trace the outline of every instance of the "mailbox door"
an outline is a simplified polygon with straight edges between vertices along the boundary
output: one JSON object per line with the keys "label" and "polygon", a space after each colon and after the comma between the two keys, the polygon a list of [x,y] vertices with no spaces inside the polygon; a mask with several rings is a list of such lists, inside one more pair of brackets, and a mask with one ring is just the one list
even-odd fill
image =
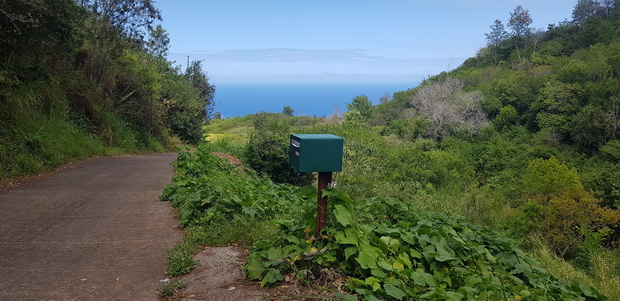
{"label": "mailbox door", "polygon": [[343,138],[329,134],[291,134],[290,159],[291,165],[296,168],[299,172],[327,172],[342,171]]}
{"label": "mailbox door", "polygon": [[300,152],[300,138],[294,135],[291,135],[291,137],[289,149],[290,162],[291,166],[292,166],[299,171],[300,163],[300,157],[301,153]]}

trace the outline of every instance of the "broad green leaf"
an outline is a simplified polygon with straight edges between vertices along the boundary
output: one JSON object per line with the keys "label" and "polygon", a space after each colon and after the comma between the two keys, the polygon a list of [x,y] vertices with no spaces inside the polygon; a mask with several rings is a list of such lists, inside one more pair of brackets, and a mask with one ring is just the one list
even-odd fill
{"label": "broad green leaf", "polygon": [[582,280],[581,279],[577,279],[576,282],[578,286],[581,290],[585,296],[594,298],[598,298],[598,294],[594,291],[592,287],[591,287]]}
{"label": "broad green leaf", "polygon": [[369,277],[365,279],[365,284],[371,287],[372,289],[372,291],[376,291],[380,289],[381,287],[381,280],[375,277]]}
{"label": "broad green leaf", "polygon": [[497,258],[506,266],[513,266],[517,264],[519,260],[513,253],[504,252],[500,252],[502,253],[497,254]]}
{"label": "broad green leaf", "polygon": [[358,245],[359,235],[358,233],[354,227],[348,227],[341,231],[337,231],[334,235],[334,236],[336,240],[339,244],[349,244]]}
{"label": "broad green leaf", "polygon": [[533,294],[529,291],[525,289],[520,291],[519,290],[519,295],[522,297],[528,297],[532,295]]}
{"label": "broad green leaf", "polygon": [[418,236],[418,240],[419,244],[423,247],[425,247],[429,244],[431,243],[429,236],[425,234],[423,234]]}
{"label": "broad green leaf", "polygon": [[408,244],[412,245],[416,245],[417,243],[417,241],[416,236],[410,233],[404,233],[400,235],[400,237],[401,239]]}
{"label": "broad green leaf", "polygon": [[258,212],[254,209],[249,207],[244,207],[242,210],[242,212],[248,215],[253,218],[254,218],[257,213]]}
{"label": "broad green leaf", "polygon": [[377,261],[378,266],[385,270],[389,271],[393,271],[394,269],[394,267],[384,259],[383,260],[382,258]]}
{"label": "broad green leaf", "polygon": [[399,259],[399,261],[403,263],[407,268],[411,269],[412,267],[412,263],[408,254],[406,253],[400,253],[397,258]]}
{"label": "broad green leaf", "polygon": [[284,277],[280,272],[280,271],[274,269],[270,269],[266,274],[262,281],[261,282],[261,287],[263,287],[268,284],[273,284],[284,279]]}
{"label": "broad green leaf", "polygon": [[350,256],[351,256],[357,253],[358,252],[358,248],[356,246],[352,246],[347,248],[344,250],[345,255],[345,259],[348,260]]}
{"label": "broad green leaf", "polygon": [[342,226],[346,226],[354,224],[353,223],[353,222],[350,211],[346,209],[344,205],[338,204],[334,206],[335,212],[335,216]]}
{"label": "broad green leaf", "polygon": [[288,235],[287,237],[286,235],[286,240],[289,242],[294,244],[297,245],[301,244],[301,239],[299,237],[292,235]]}
{"label": "broad green leaf", "polygon": [[389,275],[382,270],[377,268],[378,269],[372,269],[371,272],[372,275],[379,278],[384,278],[388,276]]}
{"label": "broad green leaf", "polygon": [[392,266],[396,270],[404,270],[405,268],[403,264],[399,261],[395,261]]}
{"label": "broad green leaf", "polygon": [[497,260],[495,256],[493,256],[487,248],[484,248],[485,256],[490,262],[495,263]]}
{"label": "broad green leaf", "polygon": [[328,197],[333,198],[334,204],[340,204],[344,205],[346,209],[352,209],[353,200],[343,191],[331,188],[327,188],[322,191],[322,195]]}
{"label": "broad green leaf", "polygon": [[465,295],[469,295],[478,293],[478,290],[472,287],[466,286],[464,286],[460,288],[459,287],[458,291],[463,294]]}
{"label": "broad green leaf", "polygon": [[520,273],[527,276],[531,274],[532,273],[532,269],[530,265],[525,263],[518,263],[514,265],[514,270],[511,271],[512,274],[518,274]]}
{"label": "broad green leaf", "polygon": [[272,247],[268,249],[266,253],[267,256],[266,257],[270,260],[277,260],[282,257],[283,257],[282,250],[282,249]]}
{"label": "broad green leaf", "polygon": [[418,251],[414,249],[412,249],[411,248],[410,253],[412,257],[413,258],[422,259],[423,257],[423,255]]}
{"label": "broad green leaf", "polygon": [[265,270],[262,263],[260,259],[255,257],[251,257],[247,262],[245,266],[245,270],[247,271],[247,275],[248,279],[253,280],[261,280],[263,277]]}
{"label": "broad green leaf", "polygon": [[426,285],[433,286],[437,286],[438,282],[439,282],[437,278],[434,276],[430,274],[425,272],[421,269],[417,269],[419,270],[414,271],[411,278],[416,283],[414,284],[422,286]]}
{"label": "broad green leaf", "polygon": [[447,292],[446,293],[446,300],[449,301],[458,301],[462,300],[465,296],[462,294],[457,292],[449,291]]}
{"label": "broad green leaf", "polygon": [[385,250],[389,250],[393,253],[397,253],[401,246],[401,244],[399,240],[386,236],[382,236],[379,240],[381,244],[385,247]]}
{"label": "broad green leaf", "polygon": [[[457,259],[453,256],[453,251],[446,246],[440,243],[438,243],[434,245],[430,245],[425,248],[424,247],[423,253],[426,258],[432,258],[438,261],[442,262]],[[449,250],[452,251],[452,252],[447,251]]]}
{"label": "broad green leaf", "polygon": [[[430,291],[420,295],[419,296],[420,299],[433,299],[433,297],[436,297],[435,300],[442,300],[438,298],[442,297],[434,290],[432,290]],[[487,299],[482,299],[485,300],[489,300]]]}
{"label": "broad green leaf", "polygon": [[360,265],[363,269],[373,269],[377,268],[376,259],[376,254],[373,254],[369,252],[361,251],[356,260]]}
{"label": "broad green leaf", "polygon": [[399,300],[403,300],[401,299],[406,296],[406,293],[401,289],[394,286],[390,284],[384,284],[384,286],[383,286],[386,293],[388,295]]}
{"label": "broad green leaf", "polygon": [[357,301],[359,300],[357,296],[351,295],[344,295],[342,298],[343,301]]}
{"label": "broad green leaf", "polygon": [[358,287],[364,286],[365,284],[363,280],[351,277],[347,279],[347,287],[352,290]]}
{"label": "broad green leaf", "polygon": [[389,250],[393,252],[393,253],[397,253],[401,246],[401,244],[399,240],[397,239],[392,239],[389,244],[388,246]]}
{"label": "broad green leaf", "polygon": [[317,197],[317,191],[313,186],[309,185],[305,186],[300,189],[300,194],[304,196],[309,199],[316,199]]}

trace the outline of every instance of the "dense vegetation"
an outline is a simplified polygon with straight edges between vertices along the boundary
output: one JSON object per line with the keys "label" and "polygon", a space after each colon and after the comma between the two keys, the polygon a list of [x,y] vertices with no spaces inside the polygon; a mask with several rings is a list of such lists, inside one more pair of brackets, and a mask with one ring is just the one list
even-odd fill
{"label": "dense vegetation", "polygon": [[178,139],[194,144],[200,140],[203,122],[210,112],[214,90],[198,62],[193,62],[184,73],[165,59],[169,41],[165,30],[154,24],[162,18],[151,0],[15,0],[2,2],[0,13],[0,134],[0,179],[8,178],[49,169],[69,160],[98,155],[128,152],[161,150]]}
{"label": "dense vegetation", "polygon": [[[176,275],[188,272],[197,264],[190,257],[203,244],[249,243],[257,241],[245,267],[249,278],[260,280],[262,285],[271,285],[288,278],[332,287],[336,285],[348,292],[363,296],[365,300],[418,298],[442,300],[483,299],[579,300],[584,297],[593,300],[604,300],[604,296],[582,281],[568,281],[557,278],[517,247],[513,241],[485,228],[446,215],[427,212],[415,201],[405,202],[389,197],[376,197],[354,201],[344,192],[332,189],[325,192],[329,196],[330,218],[325,232],[315,235],[316,190],[311,187],[300,188],[289,184],[274,184],[268,177],[258,175],[248,168],[240,170],[227,161],[212,154],[213,151],[243,154],[243,143],[239,143],[239,137],[226,137],[218,136],[217,140],[201,145],[196,152],[181,152],[175,164],[176,173],[173,183],[162,193],[162,199],[169,200],[180,210],[181,223],[187,226],[188,232],[184,243],[171,250],[169,274]],[[356,300],[352,295],[335,294],[334,297]]]}
{"label": "dense vegetation", "polygon": [[[384,98],[375,107],[366,96],[355,96],[343,118],[290,117],[293,108],[285,108],[281,114],[258,114],[234,119],[216,120],[206,128],[209,134],[201,152],[227,152],[245,161],[250,181],[268,187],[267,191],[285,191],[307,199],[290,202],[288,209],[246,219],[254,224],[252,237],[231,235],[214,243],[255,242],[246,269],[249,277],[268,285],[291,277],[318,284],[332,283],[344,278],[343,289],[367,299],[485,299],[575,300],[604,299],[591,285],[612,300],[620,299],[620,131],[620,1],[578,0],[572,20],[550,25],[546,31],[533,31],[529,26],[532,20],[527,9],[518,6],[505,24],[512,32],[506,32],[503,21],[495,20],[486,36],[489,44],[457,69],[428,78],[419,87]],[[332,133],[345,138],[344,168],[334,179],[339,190],[330,190],[331,221],[323,234],[314,236],[312,210],[302,219],[299,213],[312,205],[313,197],[286,184],[273,184],[271,180],[296,183],[300,179],[286,169],[287,136],[291,133]],[[176,187],[174,183],[164,196],[180,204],[203,204],[195,210],[208,213],[213,204],[200,202],[211,197],[211,189],[203,189],[190,201],[183,195],[197,192],[191,184]],[[216,225],[196,219],[189,221],[188,242],[211,243],[216,228],[235,228],[226,222]],[[253,183],[232,186],[233,196],[252,186],[249,200],[265,191]],[[270,161],[252,165],[253,158],[269,155]],[[190,181],[224,181],[216,175]],[[267,140],[270,147],[247,146],[251,138],[252,144]],[[267,201],[280,209],[280,195]],[[189,183],[185,176],[177,176],[175,182]],[[279,170],[291,177],[277,178]],[[178,170],[187,176],[189,167]],[[183,154],[182,160],[196,162]],[[242,216],[243,206],[234,213]],[[208,158],[200,152],[192,156]]]}

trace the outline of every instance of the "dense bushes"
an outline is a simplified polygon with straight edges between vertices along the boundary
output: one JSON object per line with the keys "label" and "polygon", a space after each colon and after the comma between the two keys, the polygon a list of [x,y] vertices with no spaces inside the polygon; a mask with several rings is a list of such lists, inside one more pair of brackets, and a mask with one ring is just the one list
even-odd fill
{"label": "dense bushes", "polygon": [[[200,146],[195,153],[181,152],[175,164],[176,174],[171,185],[167,187],[162,196],[180,209],[182,223],[190,228],[185,243],[170,250],[170,274],[188,273],[195,265],[187,251],[195,250],[195,243],[218,243],[245,240],[247,236],[233,228],[252,233],[252,252],[245,266],[248,278],[260,280],[263,285],[271,285],[288,278],[330,286],[339,286],[342,293],[335,294],[346,300],[358,300],[358,295],[365,300],[423,298],[454,300],[469,298],[505,299],[511,298],[560,300],[586,298],[593,300],[606,300],[596,290],[584,283],[559,279],[540,267],[509,240],[487,229],[440,214],[427,213],[412,202],[386,197],[378,197],[355,201],[341,191],[331,189],[324,192],[329,198],[329,212],[328,225],[320,235],[315,232],[315,190],[272,183],[268,178],[254,176],[250,169],[244,173],[227,162],[212,155],[211,151],[218,151],[217,143],[208,143]],[[359,139],[360,129],[347,129],[353,140]],[[228,236],[229,232],[235,232],[237,237]],[[227,236],[228,240],[219,240],[220,236]]]}
{"label": "dense bushes", "polygon": [[[194,68],[183,74],[162,56],[168,48],[165,30],[154,31],[151,25],[159,19],[159,14],[150,1],[125,0],[111,5],[101,5],[101,1],[57,1],[28,1],[18,0],[9,2],[1,11],[0,40],[4,42],[0,50],[0,146],[0,178],[12,177],[49,169],[69,160],[91,156],[124,152],[161,150],[178,137],[185,142],[196,143],[202,139],[201,128],[212,104],[214,87],[209,85],[205,73],[193,63]],[[163,43],[146,43],[145,33],[151,33],[151,40],[158,40]]]}
{"label": "dense bushes", "polygon": [[[484,50],[458,69],[428,78],[420,87],[394,94],[392,99],[386,98],[378,105],[369,108],[363,96],[357,97],[351,105],[352,111],[342,122],[333,120],[319,124],[298,124],[294,131],[301,133],[332,133],[345,138],[344,169],[334,177],[338,188],[358,201],[378,196],[402,200],[405,207],[451,215],[501,231],[514,238],[524,250],[541,255],[550,269],[573,279],[582,278],[600,288],[612,298],[620,299],[620,288],[607,283],[619,280],[620,214],[618,210],[620,199],[620,112],[620,79],[617,36],[620,23],[617,16],[607,18],[596,16],[579,25],[568,22],[549,27],[549,31],[522,37],[520,50],[515,49],[513,39]],[[269,283],[282,277],[274,271],[281,268],[295,271],[308,270],[300,258],[286,256],[315,243],[282,238],[258,246],[263,258],[289,258],[290,261],[253,262],[263,267],[253,276]],[[364,270],[354,253],[364,248],[342,242],[353,232],[325,238],[316,249],[327,248],[319,264],[350,261],[344,270]],[[363,295],[369,293],[396,298],[418,293],[401,288],[401,283],[368,279],[371,275],[363,273],[363,281],[353,281],[349,286]],[[389,257],[399,252],[396,248],[390,253],[390,241],[397,240],[402,248],[404,239],[397,232],[375,233],[374,229],[363,232],[394,263],[401,259]],[[259,143],[261,134],[284,145],[288,135],[258,128],[252,141]],[[303,224],[284,223],[286,233],[305,238]],[[235,120],[226,121],[227,129],[219,133],[233,133],[248,126],[247,117],[238,120],[240,126],[235,130]],[[346,229],[349,225],[334,223],[335,231]],[[583,290],[586,296],[594,298],[596,294]],[[601,26],[610,32],[601,32],[594,24]],[[481,111],[490,122],[478,117]],[[268,249],[269,244],[283,248]],[[313,248],[302,253],[313,253]],[[403,280],[400,274],[395,279]]]}
{"label": "dense bushes", "polygon": [[298,173],[289,163],[289,155],[290,129],[287,124],[279,120],[269,119],[263,114],[258,114],[254,122],[255,132],[251,135],[244,154],[245,162],[254,170],[267,176],[276,183],[287,183],[301,186],[308,185],[314,179],[310,173]]}

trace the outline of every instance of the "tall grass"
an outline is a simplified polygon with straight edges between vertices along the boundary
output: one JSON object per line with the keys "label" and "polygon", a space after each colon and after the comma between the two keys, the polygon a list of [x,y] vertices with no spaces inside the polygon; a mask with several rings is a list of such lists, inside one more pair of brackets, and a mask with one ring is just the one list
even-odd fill
{"label": "tall grass", "polygon": [[533,253],[540,261],[543,267],[549,270],[558,276],[570,280],[574,280],[579,279],[584,282],[595,287],[610,300],[620,300],[620,256],[617,252],[606,250],[602,250],[593,255],[592,260],[592,264],[589,270],[585,271],[576,267],[572,264],[555,255],[545,244],[538,242],[536,247]]}
{"label": "tall grass", "polygon": [[66,101],[60,100],[48,100],[46,105],[47,109],[41,109],[42,100],[34,103],[30,97],[26,100],[14,102],[12,108],[2,107],[3,111],[11,118],[3,122],[3,127],[0,131],[0,179],[7,179],[51,170],[66,162],[97,156],[150,151],[164,151],[162,144],[151,136],[141,137],[124,122],[113,115],[109,115],[103,122],[105,129],[100,131],[101,135],[96,135],[82,122],[69,116]]}

